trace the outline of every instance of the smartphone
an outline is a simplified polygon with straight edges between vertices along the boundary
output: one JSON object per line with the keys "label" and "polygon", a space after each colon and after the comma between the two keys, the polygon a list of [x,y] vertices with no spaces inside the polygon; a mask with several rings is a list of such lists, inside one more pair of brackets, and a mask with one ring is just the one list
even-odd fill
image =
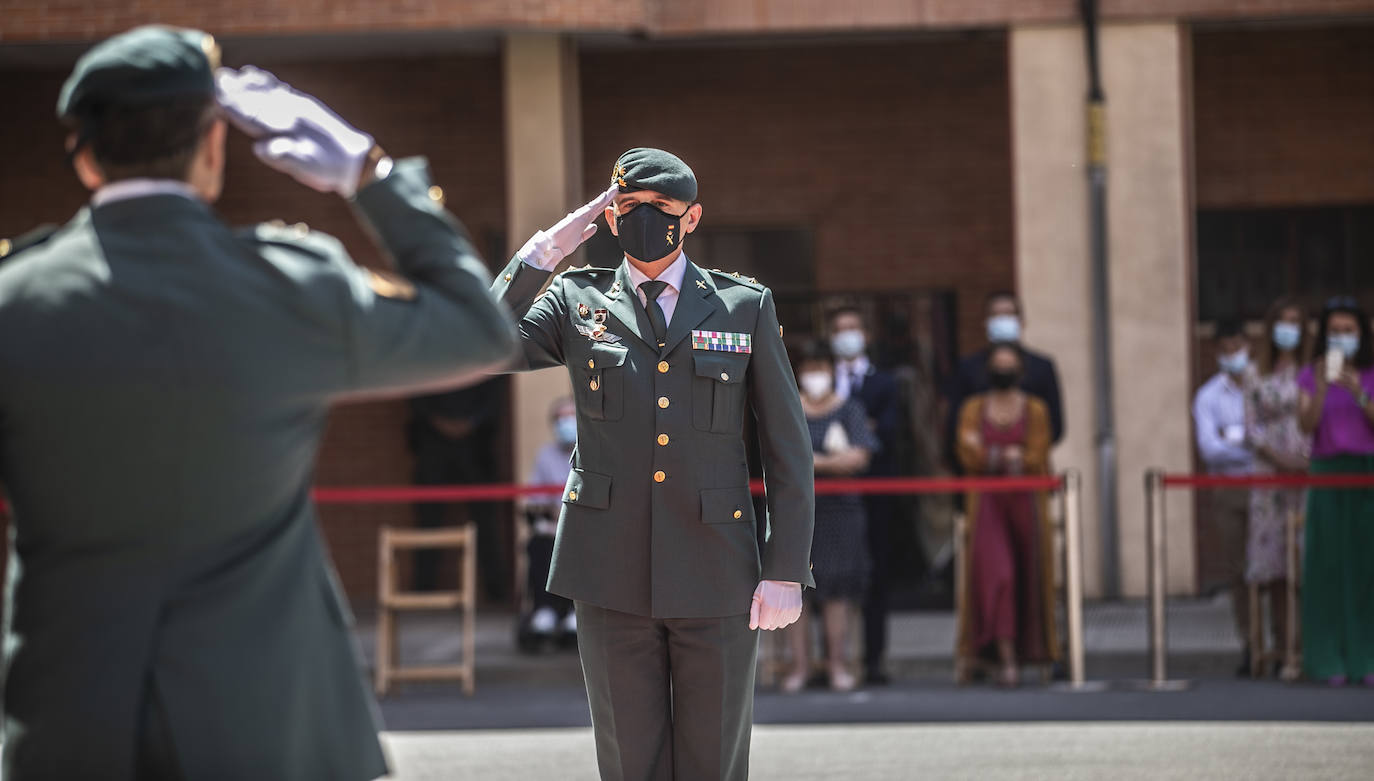
{"label": "smartphone", "polygon": [[1339,377],[1343,368],[1344,360],[1344,353],[1338,348],[1333,348],[1328,350],[1325,364],[1326,378],[1328,382],[1335,382]]}

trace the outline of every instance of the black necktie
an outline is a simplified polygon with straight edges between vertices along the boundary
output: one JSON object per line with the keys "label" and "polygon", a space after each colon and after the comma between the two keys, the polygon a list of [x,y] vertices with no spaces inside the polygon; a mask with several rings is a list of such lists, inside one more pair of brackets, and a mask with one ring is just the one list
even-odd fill
{"label": "black necktie", "polygon": [[639,285],[640,290],[645,294],[646,300],[645,307],[656,341],[661,348],[665,344],[667,324],[664,312],[656,300],[668,286],[666,282],[655,280],[650,280]]}

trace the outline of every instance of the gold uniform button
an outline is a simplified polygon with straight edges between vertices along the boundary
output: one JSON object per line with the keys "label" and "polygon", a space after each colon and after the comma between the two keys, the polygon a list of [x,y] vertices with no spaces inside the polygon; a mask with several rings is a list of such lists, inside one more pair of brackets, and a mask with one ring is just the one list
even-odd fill
{"label": "gold uniform button", "polygon": [[594,359],[588,359],[587,364],[588,368],[593,368],[595,367],[595,363]]}
{"label": "gold uniform button", "polygon": [[7,256],[10,252],[12,248],[12,242],[8,239],[0,239],[0,258]]}
{"label": "gold uniform button", "polygon": [[742,511],[738,509],[734,511],[733,516],[736,520],[742,518]]}
{"label": "gold uniform button", "polygon": [[600,387],[599,383],[596,379],[592,379],[589,383],[589,388],[593,391],[597,391]]}
{"label": "gold uniform button", "polygon": [[669,399],[665,396],[659,398],[657,403],[660,408],[665,409],[670,405]]}
{"label": "gold uniform button", "polygon": [[431,200],[442,204],[444,200],[444,192],[442,188],[436,185],[429,188],[427,192],[428,196]]}
{"label": "gold uniform button", "polygon": [[666,473],[660,470],[655,472],[653,476],[655,482],[660,483],[664,482],[666,479]]}
{"label": "gold uniform button", "polygon": [[657,442],[660,446],[664,446],[668,445],[670,440],[668,434],[660,434],[657,438]]}
{"label": "gold uniform button", "polygon": [[667,373],[669,370],[669,364],[665,361],[660,361],[657,366],[658,371],[661,373]]}
{"label": "gold uniform button", "polygon": [[576,501],[578,497],[578,493],[574,490],[569,493],[569,501]]}
{"label": "gold uniform button", "polygon": [[729,381],[729,374],[724,372],[722,372],[720,376],[721,380],[724,381]]}
{"label": "gold uniform button", "polygon": [[504,275],[504,281],[508,282],[512,280],[512,275],[508,273]]}

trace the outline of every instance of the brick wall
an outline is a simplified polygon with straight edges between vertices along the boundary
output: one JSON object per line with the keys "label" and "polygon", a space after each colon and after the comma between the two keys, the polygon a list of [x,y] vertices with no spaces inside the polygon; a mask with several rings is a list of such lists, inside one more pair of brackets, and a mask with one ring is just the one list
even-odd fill
{"label": "brick wall", "polygon": [[[797,2],[793,0],[530,0],[432,0],[397,2],[370,0],[182,0],[67,0],[58,4],[41,0],[9,0],[0,19],[0,40],[30,41],[93,40],[142,23],[155,22],[204,28],[223,36],[430,30],[471,31],[530,29],[678,36],[830,32],[862,30],[949,29],[1071,22],[1077,19],[1078,0],[864,0],[860,2]],[[1102,0],[1103,19],[1234,19],[1366,14],[1374,11],[1374,0]]]}
{"label": "brick wall", "polygon": [[[481,248],[504,230],[500,64],[496,56],[284,65],[273,69],[284,79],[322,98],[350,121],[372,133],[395,156],[425,153],[447,195],[448,206],[462,218]],[[40,222],[65,222],[86,197],[63,161],[61,129],[52,114],[63,73],[0,72],[0,103],[13,109],[9,120],[0,124],[0,148],[21,151],[8,157],[0,190],[0,236],[14,235]],[[225,193],[217,208],[229,223],[242,224],[277,218],[292,222],[300,221],[341,238],[359,262],[376,264],[381,258],[341,199],[315,193],[260,165],[244,139],[236,134],[230,148]],[[318,484],[410,483],[411,462],[402,431],[407,414],[402,401],[341,406],[331,416],[318,469]],[[382,523],[408,525],[412,520],[407,506],[322,507],[322,526],[348,592],[361,602],[370,602],[375,594],[375,532]]]}
{"label": "brick wall", "polygon": [[1374,45],[1374,24],[1334,27],[1196,32],[1193,44],[1197,203],[1201,208],[1317,205],[1374,202]]}
{"label": "brick wall", "polygon": [[[964,347],[981,342],[981,301],[987,291],[1012,286],[1012,205],[1006,44],[1002,35],[921,43],[797,47],[668,49],[646,61],[623,53],[589,53],[581,58],[587,192],[603,186],[615,157],[629,146],[661,146],[682,155],[698,175],[706,225],[809,226],[814,227],[820,290],[896,290],[918,288],[957,288]],[[693,258],[710,267],[711,258]]]}

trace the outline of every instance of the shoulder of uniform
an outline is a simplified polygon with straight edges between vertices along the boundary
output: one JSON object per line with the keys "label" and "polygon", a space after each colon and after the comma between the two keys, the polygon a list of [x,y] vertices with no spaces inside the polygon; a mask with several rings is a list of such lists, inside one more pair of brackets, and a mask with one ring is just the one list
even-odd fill
{"label": "shoulder of uniform", "polygon": [[25,250],[42,245],[54,236],[60,227],[52,224],[45,224],[31,230],[19,236],[12,238],[0,238],[0,260],[7,260]]}
{"label": "shoulder of uniform", "polygon": [[743,275],[738,272],[729,272],[719,269],[712,268],[706,270],[712,274],[718,285],[722,281],[743,286],[752,288],[760,291],[764,290],[766,286],[755,278]]}
{"label": "shoulder of uniform", "polygon": [[615,269],[588,265],[579,267],[571,267],[561,272],[558,276],[580,285],[599,285],[603,283],[608,284],[614,279]]}
{"label": "shoulder of uniform", "polygon": [[257,245],[269,245],[293,249],[325,260],[335,258],[343,251],[341,243],[331,235],[310,229],[303,221],[288,225],[279,219],[242,228],[234,231],[240,240]]}

